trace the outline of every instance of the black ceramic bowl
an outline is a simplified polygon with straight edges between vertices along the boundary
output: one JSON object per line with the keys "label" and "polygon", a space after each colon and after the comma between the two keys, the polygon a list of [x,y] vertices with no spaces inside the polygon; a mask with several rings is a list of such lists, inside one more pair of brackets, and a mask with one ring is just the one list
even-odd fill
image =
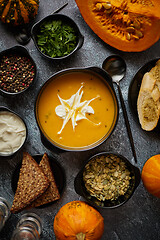
{"label": "black ceramic bowl", "polygon": [[[91,149],[96,147],[101,144],[107,139],[109,138],[116,126],[119,114],[119,108],[117,99],[113,86],[112,80],[108,73],[102,69],[97,67],[90,67],[86,68],[79,68],[67,69],[59,72],[55,74],[47,80],[41,88],[37,96],[35,104],[35,117],[41,134],[41,138],[42,142],[46,147],[52,151],[82,151]],[[62,145],[56,142],[52,139],[46,134],[40,122],[38,110],[39,102],[43,93],[48,85],[53,82],[58,77],[72,73],[76,73],[74,72],[79,73],[77,72],[91,74],[91,76],[97,76],[107,87],[113,99],[114,109],[114,114],[113,121],[110,128],[109,129],[103,137],[97,141],[87,146],[81,147],[70,147]]]}
{"label": "black ceramic bowl", "polygon": [[[10,159],[14,157],[23,147],[27,139],[28,133],[27,126],[23,119],[16,113],[13,111],[5,107],[1,106],[0,107],[0,116],[2,112],[8,112],[12,115],[16,117],[23,124],[25,128],[25,136],[20,145],[16,150],[12,152],[10,150],[9,154],[7,151],[6,154],[3,150],[3,152],[0,150],[1,152],[0,153],[0,159]],[[1,150],[1,148],[3,142],[3,138],[0,140],[1,144],[0,142],[1,145],[0,148]],[[8,133],[6,128],[6,133],[6,134],[10,135],[11,134],[9,131]],[[1,130],[1,135],[3,132],[1,128]],[[5,142],[6,140],[5,135],[4,137]],[[5,122],[4,122],[5,125],[7,123]],[[3,122],[2,124],[3,126]],[[0,136],[2,137],[3,137],[3,136]],[[13,123],[13,120],[12,121]]]}
{"label": "black ceramic bowl", "polygon": [[[87,161],[77,175],[74,182],[75,190],[77,193],[78,194],[83,197],[92,205],[96,207],[106,208],[115,208],[120,206],[127,202],[130,199],[138,185],[139,185],[141,177],[140,172],[140,170],[129,162],[125,157],[117,153],[107,152],[103,152],[95,155],[90,158]],[[129,187],[125,194],[120,196],[115,200],[109,200],[101,201],[94,197],[90,195],[85,186],[84,180],[83,179],[83,175],[86,165],[91,161],[96,158],[98,158],[102,156],[109,156],[107,155],[112,155],[117,157],[120,158],[121,161],[125,163],[126,167],[129,171],[130,173],[131,179],[129,182]]]}
{"label": "black ceramic bowl", "polygon": [[[24,89],[17,92],[12,92],[8,90],[8,91],[3,88],[2,87],[0,83],[0,94],[7,97],[16,96],[24,93],[25,92],[35,83],[37,75],[37,69],[36,65],[34,61],[30,55],[28,49],[22,46],[18,45],[13,47],[12,47],[1,52],[0,53],[0,62],[1,62],[3,57],[6,56],[13,56],[11,55],[17,56],[24,57],[27,59],[24,61],[28,61],[27,60],[32,64],[33,68],[32,67],[33,76],[31,77],[32,79],[28,85],[29,86],[25,86]],[[22,71],[21,66],[19,63],[15,68],[15,69],[16,73],[14,73],[14,70],[11,71],[13,71],[12,74],[14,78],[14,74],[15,74],[17,78],[17,74],[21,74]],[[7,62],[7,71],[11,74],[9,65]],[[2,73],[2,76],[5,74],[1,72],[0,77]],[[19,72],[21,73],[18,73],[18,69],[16,69],[16,68],[19,68]],[[24,77],[26,78],[25,79],[29,76],[28,75]],[[1,67],[0,70],[2,70]],[[14,79],[17,80],[17,79],[18,78]],[[22,83],[22,78],[21,81]],[[20,63],[20,61],[18,62]]]}
{"label": "black ceramic bowl", "polygon": [[[31,30],[31,36],[34,42],[36,47],[38,50],[45,58],[53,60],[61,60],[66,58],[70,56],[83,46],[84,38],[79,29],[76,23],[69,17],[65,15],[61,14],[59,14],[55,13],[55,14],[50,15],[44,18],[35,24],[33,26]],[[76,45],[73,51],[71,52],[67,55],[60,57],[52,57],[42,52],[39,47],[37,41],[37,35],[38,35],[40,31],[40,28],[42,25],[43,24],[54,20],[61,20],[62,22],[63,23],[68,25],[72,27],[75,31],[77,39]]]}

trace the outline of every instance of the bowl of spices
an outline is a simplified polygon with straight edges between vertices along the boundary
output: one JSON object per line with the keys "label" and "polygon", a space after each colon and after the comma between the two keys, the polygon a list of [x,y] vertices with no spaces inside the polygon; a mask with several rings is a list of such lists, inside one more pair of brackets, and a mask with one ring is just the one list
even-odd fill
{"label": "bowl of spices", "polygon": [[41,20],[33,26],[31,31],[31,35],[36,47],[41,54],[45,57],[49,59],[60,60],[70,56],[71,55],[75,52],[82,47],[84,39],[76,23],[69,17],[65,15],[61,14],[54,14],[46,17]]}
{"label": "bowl of spices", "polygon": [[27,127],[23,119],[16,113],[5,107],[1,106],[0,107],[0,159],[12,158],[24,145],[26,141],[28,130],[27,132]]}
{"label": "bowl of spices", "polygon": [[77,175],[74,183],[76,192],[80,195],[84,197],[89,203],[97,207],[108,208],[115,208],[120,206],[125,203],[130,199],[140,182],[141,177],[140,176],[140,170],[129,162],[125,157],[119,154],[115,153],[106,152],[102,152],[91,157],[83,167]]}
{"label": "bowl of spices", "polygon": [[25,47],[18,45],[0,52],[0,91],[1,95],[8,96],[14,96],[18,94],[24,93],[27,90],[32,86],[36,79],[37,71],[36,65],[34,61],[31,57],[28,51]]}

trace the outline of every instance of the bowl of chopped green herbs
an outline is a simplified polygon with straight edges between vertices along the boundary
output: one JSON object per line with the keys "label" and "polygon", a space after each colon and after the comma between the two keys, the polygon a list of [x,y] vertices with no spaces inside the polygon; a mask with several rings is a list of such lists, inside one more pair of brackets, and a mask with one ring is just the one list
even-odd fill
{"label": "bowl of chopped green herbs", "polygon": [[36,47],[37,47],[38,51],[45,57],[49,59],[57,60],[66,58],[73,54],[75,52],[82,47],[84,40],[84,38],[79,29],[76,23],[69,17],[65,15],[61,14],[54,14],[46,17],[41,20],[35,24],[33,26],[31,30],[31,35]]}

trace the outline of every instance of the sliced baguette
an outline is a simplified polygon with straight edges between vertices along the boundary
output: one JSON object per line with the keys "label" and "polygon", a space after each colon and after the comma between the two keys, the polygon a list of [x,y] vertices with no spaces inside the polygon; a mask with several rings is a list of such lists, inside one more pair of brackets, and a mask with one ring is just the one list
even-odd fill
{"label": "sliced baguette", "polygon": [[155,78],[155,71],[157,71],[157,65],[156,68],[152,69],[151,71],[146,73],[143,77],[141,86],[140,91],[138,96],[137,105],[138,115],[141,126],[143,130],[149,131],[153,130],[157,125],[159,119],[160,111],[160,100],[159,102],[160,96],[160,92],[159,87],[157,83],[158,80],[156,76]]}
{"label": "sliced baguette", "polygon": [[37,163],[28,153],[24,152],[23,155],[22,166],[20,170],[19,178],[16,191],[11,209],[11,213],[15,213],[19,212],[24,209],[29,205],[37,198],[45,192],[49,185],[49,181]]}

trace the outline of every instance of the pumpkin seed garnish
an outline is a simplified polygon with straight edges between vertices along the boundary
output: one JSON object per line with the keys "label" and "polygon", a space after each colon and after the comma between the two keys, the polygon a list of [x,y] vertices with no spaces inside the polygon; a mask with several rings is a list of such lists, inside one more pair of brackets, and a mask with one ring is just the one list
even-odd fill
{"label": "pumpkin seed garnish", "polygon": [[92,196],[101,201],[110,200],[116,200],[120,195],[124,195],[127,191],[130,185],[131,174],[126,165],[124,161],[115,155],[110,154],[106,156],[104,155],[95,157],[86,165],[83,174],[83,178],[86,189],[89,193],[91,197]]}

